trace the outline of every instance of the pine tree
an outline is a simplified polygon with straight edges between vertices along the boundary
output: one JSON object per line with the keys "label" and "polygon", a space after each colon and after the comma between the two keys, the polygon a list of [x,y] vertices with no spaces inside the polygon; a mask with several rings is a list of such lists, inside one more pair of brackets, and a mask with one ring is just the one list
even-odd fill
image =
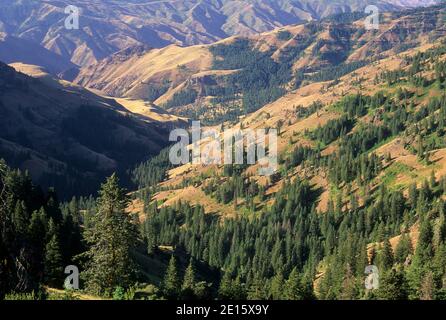
{"label": "pine tree", "polygon": [[246,293],[244,285],[241,281],[240,276],[237,276],[235,280],[232,281],[231,286],[231,299],[236,300],[245,300],[246,298]]}
{"label": "pine tree", "polygon": [[341,289],[341,293],[340,298],[343,300],[352,300],[356,298],[358,294],[358,291],[356,287],[356,280],[354,276],[350,266],[348,265],[347,264],[346,273],[344,277]]}
{"label": "pine tree", "polygon": [[435,251],[434,261],[433,264],[433,268],[436,280],[437,279],[443,279],[446,273],[446,245],[442,242],[441,242]]}
{"label": "pine tree", "polygon": [[218,293],[219,298],[223,300],[228,299],[232,299],[232,289],[231,287],[232,283],[231,276],[229,272],[225,272],[220,282]]}
{"label": "pine tree", "polygon": [[41,210],[33,212],[28,230],[28,236],[33,246],[31,253],[31,258],[28,262],[31,266],[29,272],[35,283],[39,283],[42,279],[42,275],[44,270],[44,262],[43,264],[46,241],[47,227],[48,224],[46,214],[43,208]]}
{"label": "pine tree", "polygon": [[182,295],[183,299],[190,299],[194,298],[195,286],[196,286],[195,279],[195,271],[192,259],[191,259],[189,264],[185,272],[185,273],[181,289],[182,291]]}
{"label": "pine tree", "polygon": [[136,226],[132,222],[131,216],[125,212],[129,199],[125,190],[119,187],[119,180],[114,173],[101,187],[97,204],[98,210],[93,219],[93,224],[92,228],[87,230],[85,236],[90,247],[85,254],[89,259],[83,274],[88,290],[97,294],[110,296],[118,286],[127,288],[131,285],[135,270],[135,265],[132,260],[130,254],[134,249],[137,238],[137,231]]}
{"label": "pine tree", "polygon": [[404,233],[401,237],[396,247],[395,252],[395,262],[403,264],[408,256],[413,253],[413,249],[410,237],[407,233]]}
{"label": "pine tree", "polygon": [[31,217],[28,233],[31,241],[38,247],[38,251],[43,250],[43,245],[46,238],[48,222],[45,210],[43,208],[38,211],[34,211]]}
{"label": "pine tree", "polygon": [[435,297],[435,289],[434,276],[432,272],[428,271],[424,276],[422,282],[421,281],[420,295],[420,299],[423,300],[433,300]]}
{"label": "pine tree", "polygon": [[403,272],[393,269],[384,273],[380,278],[380,286],[378,290],[378,298],[384,300],[403,300],[407,299],[408,295],[407,288],[407,283]]}
{"label": "pine tree", "polygon": [[378,262],[379,262],[378,266],[381,271],[389,270],[393,265],[394,258],[393,253],[393,252],[389,239],[385,239],[383,246],[378,255]]}
{"label": "pine tree", "polygon": [[280,300],[284,299],[284,291],[283,293],[284,279],[283,274],[281,270],[279,270],[279,272],[272,278],[271,282],[270,293],[270,297],[274,300]]}
{"label": "pine tree", "polygon": [[410,297],[414,299],[419,299],[420,295],[420,290],[422,281],[425,276],[427,271],[430,269],[433,257],[432,247],[433,237],[432,227],[429,218],[424,218],[421,223],[420,228],[420,232],[416,250],[414,256],[413,260],[408,271],[408,279],[410,284],[411,290]]}
{"label": "pine tree", "polygon": [[24,201],[17,201],[15,209],[13,214],[12,221],[13,224],[16,232],[23,235],[26,234],[27,230],[28,222],[29,219],[27,210],[26,205]]}
{"label": "pine tree", "polygon": [[63,268],[62,255],[60,249],[58,234],[54,233],[50,235],[50,239],[46,246],[45,251],[44,267],[45,281],[49,286],[59,288],[57,287],[61,287],[63,276]]}
{"label": "pine tree", "polygon": [[267,298],[267,294],[265,288],[265,284],[263,280],[259,275],[255,275],[253,280],[250,286],[249,287],[247,295],[248,300],[266,300]]}
{"label": "pine tree", "polygon": [[80,254],[84,251],[82,240],[82,233],[80,225],[80,217],[76,217],[77,213],[72,213],[74,212],[70,210],[64,214],[59,233],[62,253],[64,265],[69,265],[73,264],[73,258]]}
{"label": "pine tree", "polygon": [[147,222],[146,220],[146,228],[145,233],[147,241],[147,251],[149,255],[151,255],[155,252],[156,248],[156,241],[155,228],[149,219]]}
{"label": "pine tree", "polygon": [[288,300],[302,300],[302,295],[301,280],[298,273],[297,268],[294,268],[290,274],[288,280],[286,281],[284,290],[285,290],[284,298]]}
{"label": "pine tree", "polygon": [[178,296],[179,292],[180,282],[177,269],[176,260],[174,256],[172,255],[167,269],[163,283],[163,292],[166,298],[172,299],[176,299]]}

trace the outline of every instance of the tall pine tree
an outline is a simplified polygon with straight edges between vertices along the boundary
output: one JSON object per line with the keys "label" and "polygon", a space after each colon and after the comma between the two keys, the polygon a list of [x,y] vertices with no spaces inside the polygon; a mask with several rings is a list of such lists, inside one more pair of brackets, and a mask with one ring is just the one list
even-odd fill
{"label": "tall pine tree", "polygon": [[114,173],[101,187],[99,194],[100,194],[97,205],[97,212],[93,219],[93,226],[85,232],[85,238],[90,246],[86,254],[89,259],[86,265],[86,270],[82,273],[88,290],[97,294],[110,296],[117,286],[125,288],[131,286],[135,270],[135,265],[132,260],[131,253],[135,246],[138,233],[130,215],[125,212],[129,199],[124,189],[120,188],[118,177]]}

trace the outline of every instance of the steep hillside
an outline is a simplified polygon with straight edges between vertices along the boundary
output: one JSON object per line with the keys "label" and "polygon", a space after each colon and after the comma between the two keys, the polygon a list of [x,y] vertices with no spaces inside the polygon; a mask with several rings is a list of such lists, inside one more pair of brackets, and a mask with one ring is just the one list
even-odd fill
{"label": "steep hillside", "polygon": [[48,50],[32,41],[9,36],[1,37],[0,35],[0,61],[7,63],[12,63],[19,62],[32,65],[36,65],[44,67],[52,74],[57,74],[77,67],[69,61],[70,60]]}
{"label": "steep hillside", "polygon": [[[414,111],[418,111],[417,118],[424,111],[423,106],[433,103],[435,97],[441,97],[441,85],[435,86],[435,74],[432,70],[419,73],[427,78],[424,84],[420,85],[417,78],[406,84],[406,80],[387,80],[387,77],[394,77],[404,70],[411,70],[408,61],[412,62],[413,56],[418,56],[418,52],[428,52],[428,56],[438,51],[434,61],[440,62],[446,59],[443,45],[439,47],[432,44],[427,44],[420,47],[410,49],[395,56],[387,57],[342,76],[336,81],[319,82],[305,85],[243,118],[241,122],[227,128],[237,128],[252,129],[280,127],[278,149],[284,166],[279,175],[283,178],[273,182],[269,179],[256,175],[258,167],[245,168],[247,175],[266,187],[265,193],[270,196],[280,191],[282,183],[288,178],[299,176],[312,179],[323,191],[318,208],[322,210],[327,210],[327,202],[333,195],[328,178],[328,172],[321,174],[321,169],[309,169],[297,167],[297,171],[289,167],[294,152],[299,152],[299,146],[305,146],[320,150],[322,156],[328,157],[338,151],[340,142],[335,132],[335,138],[315,138],[339,121],[342,125],[333,131],[345,129],[342,115],[349,112],[358,113],[358,119],[354,119],[355,126],[350,127],[351,135],[357,130],[361,131],[363,125],[378,125],[385,121],[390,121],[390,114],[387,114],[386,105],[381,105],[382,109],[372,110],[368,112],[353,110],[359,108],[356,94],[366,100],[370,97],[376,99],[380,96],[389,97],[388,103],[396,103],[399,96],[409,94],[410,98],[406,104],[414,103]],[[401,133],[404,138],[391,134],[372,149],[384,159],[388,154],[396,163],[400,163],[409,171],[397,173],[398,178],[387,181],[386,174],[392,175],[393,171],[384,174],[376,182],[378,186],[384,181],[392,188],[408,187],[412,182],[421,183],[434,170],[438,179],[446,172],[446,161],[443,157],[442,149],[432,153],[431,166],[421,161],[413,152],[417,150],[417,138],[410,135],[405,131]],[[162,192],[155,197],[162,203],[173,204],[180,199],[189,199],[192,193],[187,189],[190,184],[201,190],[207,185],[200,180],[209,178],[222,175],[224,167],[193,166],[189,164],[169,170],[166,174],[166,180],[160,184],[161,189],[166,188],[166,193]],[[198,196],[191,201],[207,207],[208,197]],[[223,203],[220,208],[215,208],[211,211],[220,214],[228,211]],[[395,83],[402,83],[400,90],[395,87]],[[443,146],[443,138],[435,142]],[[429,69],[433,62],[424,65]],[[229,217],[234,213],[229,209]],[[183,190],[184,181],[188,182]],[[347,109],[350,104],[353,111]],[[446,40],[443,36],[441,43]],[[411,127],[417,127],[416,123]]]}
{"label": "steep hillside", "polygon": [[175,87],[181,84],[192,75],[205,70],[210,69],[212,57],[206,47],[196,46],[183,48],[172,45],[162,49],[149,49],[145,47],[136,47],[127,49],[119,52],[91,66],[84,67],[74,81],[76,83],[83,86],[100,90],[109,95],[119,97],[126,97],[153,101],[161,95],[165,93],[170,87]]}
{"label": "steep hillside", "polygon": [[[0,297],[19,298],[19,291],[29,293],[43,286],[61,287],[63,266],[75,263],[82,252],[86,292],[117,299],[276,300],[446,300],[446,27],[446,4],[436,6],[383,14],[379,30],[366,31],[362,14],[348,13],[252,35],[229,37],[211,44],[186,47],[172,44],[161,49],[138,43],[82,68],[75,84],[53,78],[44,68],[16,62],[11,67],[0,63],[0,154],[7,162],[0,161],[0,218],[3,217],[0,256]],[[261,175],[259,164],[204,164],[224,143],[222,133],[214,139],[208,137],[189,147],[201,147],[201,164],[173,165],[168,147],[164,148],[168,129],[187,125],[184,116],[203,121],[202,129],[277,130],[278,167],[271,176]],[[175,2],[136,0],[126,3],[126,25],[131,29],[134,11],[143,11],[152,5],[163,10],[157,14],[203,8],[236,9],[235,16],[247,20],[238,30],[275,22],[276,9],[282,19],[292,19],[282,11],[310,14],[309,20],[338,10],[347,11],[360,1],[191,1]],[[10,169],[6,163],[25,168],[44,185],[55,185],[63,196],[90,192],[100,179],[114,171],[137,187],[129,194],[116,175],[111,175],[101,187],[98,198],[76,198],[59,206],[55,191],[43,194],[24,173]],[[365,272],[371,268],[374,281],[379,275],[379,288],[364,286]],[[383,6],[419,4],[417,0],[378,3]],[[105,1],[92,1],[88,9],[100,10]],[[76,58],[98,60],[85,54],[83,44]],[[124,8],[123,2],[106,1],[113,9]],[[108,28],[115,28],[114,12],[108,18]],[[248,159],[248,150],[258,149],[245,147],[241,158]],[[167,16],[178,23],[186,16]],[[229,26],[221,16],[221,28]],[[194,31],[196,38],[205,35]]]}
{"label": "steep hillside", "polygon": [[28,170],[35,179],[43,186],[54,186],[62,190],[64,195],[89,194],[97,189],[98,183],[106,175],[114,171],[123,172],[131,166],[159,152],[167,144],[167,123],[162,122],[132,113],[112,99],[103,98],[89,91],[64,81],[58,81],[40,68],[19,64],[16,68],[40,78],[31,78],[2,63],[0,69],[0,121],[2,129],[0,135],[0,148],[2,156],[10,165]]}
{"label": "steep hillside", "polygon": [[[41,1],[27,0],[3,0],[0,4],[0,33],[32,41],[78,65],[88,65],[130,46],[143,44],[158,48],[171,44],[184,45],[193,45],[213,42],[234,35],[252,35],[286,25],[323,18],[329,15],[343,12],[362,11],[367,4],[375,4],[383,10],[392,10],[432,4],[437,0],[402,0],[398,1],[382,0],[369,1],[366,5],[362,0],[301,0],[297,1],[285,0],[254,0],[246,1],[224,0],[215,1],[205,0],[167,1],[147,1],[137,0],[127,1],[105,0],[45,0]],[[81,9],[80,30],[65,30],[64,25],[65,17],[64,10],[67,5],[76,5]]]}
{"label": "steep hillside", "polygon": [[406,50],[433,41],[444,34],[443,10],[436,8],[428,8],[402,13],[386,14],[382,16],[380,30],[366,31],[362,15],[344,15],[326,19],[322,21],[280,28],[273,31],[248,37],[232,37],[210,45],[186,47],[169,46],[163,49],[151,49],[138,48],[125,50],[93,65],[82,69],[75,82],[84,86],[102,90],[107,94],[147,100],[178,115],[202,120],[209,124],[217,124],[227,121],[238,121],[240,117],[252,112],[281,97],[288,92],[312,83],[335,80],[375,60],[394,55]]}
{"label": "steep hillside", "polygon": [[[221,289],[229,282],[234,286],[243,282],[244,287],[235,292],[225,291],[230,297],[247,297],[251,299],[275,299],[290,298],[289,293],[283,292],[282,285],[288,286],[290,281],[296,281],[299,290],[291,299],[310,299],[315,295],[321,299],[443,299],[445,288],[442,281],[446,275],[443,263],[446,256],[446,219],[445,215],[446,173],[446,38],[443,22],[433,26],[423,20],[425,29],[412,30],[403,47],[391,31],[396,29],[404,35],[403,25],[417,25],[428,12],[434,22],[439,17],[442,9],[438,8],[395,17],[382,31],[373,45],[366,45],[371,60],[353,70],[336,73],[332,79],[326,74],[303,81],[297,89],[289,90],[281,97],[226,128],[278,128],[279,167],[275,175],[265,177],[258,174],[258,165],[186,165],[175,167],[168,165],[167,155],[163,153],[134,170],[133,179],[142,186],[139,195],[147,237],[153,236],[147,246],[179,246],[198,259],[223,270],[228,278],[222,278]],[[379,269],[382,289],[371,292],[363,288],[364,269],[368,265],[376,265]],[[319,55],[317,64],[309,65],[317,73],[323,60]],[[210,141],[204,140],[200,144],[203,148]],[[385,50],[379,48],[379,44],[384,44]],[[398,289],[390,293],[389,287]],[[433,284],[427,290],[426,283]]]}

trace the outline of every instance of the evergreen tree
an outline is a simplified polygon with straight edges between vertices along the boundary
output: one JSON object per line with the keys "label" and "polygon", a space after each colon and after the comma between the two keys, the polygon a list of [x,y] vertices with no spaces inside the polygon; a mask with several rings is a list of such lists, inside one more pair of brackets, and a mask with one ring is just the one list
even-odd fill
{"label": "evergreen tree", "polygon": [[348,265],[347,264],[346,273],[343,280],[341,291],[340,299],[345,300],[352,300],[356,298],[358,294],[358,291],[356,285],[356,280],[354,276],[350,266]]}
{"label": "evergreen tree", "polygon": [[441,242],[435,251],[435,253],[433,265],[434,274],[436,279],[442,280],[446,274],[446,245],[442,242]]}
{"label": "evergreen tree", "polygon": [[241,281],[240,277],[239,276],[234,280],[232,281],[231,286],[232,287],[231,294],[231,299],[234,300],[245,300],[246,298],[246,293],[244,285]]}
{"label": "evergreen tree", "polygon": [[180,286],[180,282],[178,274],[176,260],[174,256],[172,255],[167,269],[163,283],[163,292],[166,298],[172,299],[176,299],[178,297]]}
{"label": "evergreen tree", "polygon": [[377,295],[379,299],[386,300],[404,300],[408,298],[407,283],[403,272],[392,269],[393,270],[386,271],[380,278],[378,293]]}
{"label": "evergreen tree", "polygon": [[290,274],[288,279],[285,284],[284,292],[284,298],[288,300],[302,300],[302,295],[301,280],[298,273],[297,268],[293,268],[292,272]]}
{"label": "evergreen tree", "polygon": [[394,259],[393,252],[389,239],[385,239],[383,246],[380,251],[378,255],[378,266],[381,271],[385,271],[390,269],[393,265]]}
{"label": "evergreen tree", "polygon": [[420,294],[420,299],[423,300],[433,300],[435,296],[435,289],[434,277],[433,272],[429,271],[424,275],[424,276],[421,283]]}
{"label": "evergreen tree", "polygon": [[194,298],[195,288],[196,285],[195,280],[195,271],[192,259],[191,259],[189,264],[185,272],[185,273],[181,289],[182,291],[182,295],[183,299],[190,299]]}
{"label": "evergreen tree", "polygon": [[395,262],[402,264],[405,263],[408,256],[413,253],[413,249],[410,237],[407,233],[404,233],[401,237],[396,247],[395,252]]}
{"label": "evergreen tree", "polygon": [[424,218],[421,223],[420,228],[420,232],[418,241],[413,260],[411,265],[408,271],[408,278],[411,290],[410,298],[415,299],[419,299],[421,295],[420,290],[422,281],[425,276],[427,271],[430,269],[433,257],[432,242],[433,244],[433,235],[431,223],[428,218]]}
{"label": "evergreen tree", "polygon": [[283,274],[281,270],[279,270],[279,272],[273,277],[271,281],[270,294],[271,299],[276,300],[280,300],[284,299],[284,294],[283,290],[284,284],[284,279]]}
{"label": "evergreen tree", "polygon": [[[263,300],[267,299],[267,293],[265,289],[265,284],[261,277],[257,275],[255,275],[253,280],[248,290],[247,297],[250,300]],[[290,299],[292,298],[287,298]]]}
{"label": "evergreen tree", "polygon": [[29,220],[28,214],[25,202],[23,201],[17,201],[15,209],[13,215],[12,222],[17,233],[23,235],[27,233],[28,222]]}
{"label": "evergreen tree", "polygon": [[130,216],[125,212],[129,199],[125,190],[119,187],[119,180],[114,173],[101,187],[97,204],[98,210],[93,219],[93,224],[92,228],[87,230],[85,237],[90,247],[85,255],[89,258],[86,268],[83,274],[88,290],[94,293],[109,296],[113,293],[116,287],[128,288],[131,284],[135,271],[135,265],[132,260],[131,253],[135,246],[137,238],[137,229]]}
{"label": "evergreen tree", "polygon": [[49,234],[50,239],[46,246],[45,251],[44,267],[45,281],[49,286],[59,288],[62,284],[62,280],[64,276],[64,271],[62,259],[62,255],[60,249],[59,239],[58,234],[54,232]]}
{"label": "evergreen tree", "polygon": [[146,233],[145,231],[147,242],[147,251],[149,255],[153,254],[155,252],[156,248],[156,239],[155,228],[149,219],[147,222],[146,220]]}
{"label": "evergreen tree", "polygon": [[232,294],[233,292],[231,287],[232,285],[232,281],[231,276],[229,272],[225,272],[220,282],[218,293],[219,298],[223,300],[230,299],[232,299]]}

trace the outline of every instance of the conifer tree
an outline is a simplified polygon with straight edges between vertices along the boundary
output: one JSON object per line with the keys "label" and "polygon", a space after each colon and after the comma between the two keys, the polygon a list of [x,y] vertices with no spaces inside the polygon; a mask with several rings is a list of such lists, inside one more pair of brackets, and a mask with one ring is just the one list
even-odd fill
{"label": "conifer tree", "polygon": [[195,270],[192,259],[191,259],[189,264],[185,272],[185,274],[183,280],[182,287],[181,287],[183,299],[190,299],[194,297],[195,287],[196,286],[195,279]]}
{"label": "conifer tree", "polygon": [[444,277],[446,273],[446,247],[445,243],[441,242],[436,249],[434,258],[433,267],[435,278],[440,280],[441,281]]}
{"label": "conifer tree", "polygon": [[247,299],[250,300],[263,300],[267,299],[267,294],[265,291],[265,286],[264,282],[260,276],[259,275],[255,275],[250,286],[249,287],[247,294]]}
{"label": "conifer tree", "polygon": [[401,237],[396,247],[395,252],[395,262],[403,264],[408,256],[413,253],[413,249],[410,237],[407,233],[404,233]]}
{"label": "conifer tree", "polygon": [[231,276],[229,272],[225,272],[222,278],[221,279],[218,292],[219,298],[224,300],[227,299],[232,299],[232,287],[231,289],[232,281]]}
{"label": "conifer tree", "polygon": [[292,272],[290,274],[288,279],[285,284],[285,291],[284,298],[288,300],[302,300],[302,295],[301,280],[298,273],[297,268],[293,268]]}
{"label": "conifer tree", "polygon": [[432,271],[428,271],[424,276],[421,283],[420,294],[420,299],[423,300],[433,300],[435,297],[435,292],[436,290],[434,280],[434,276]]}
{"label": "conifer tree", "polygon": [[341,293],[340,298],[343,300],[352,300],[356,298],[358,294],[358,291],[356,287],[356,280],[354,276],[350,266],[348,265],[347,264],[346,273],[344,277],[341,289]]}
{"label": "conifer tree", "polygon": [[420,293],[421,283],[427,272],[431,266],[433,255],[432,244],[433,238],[432,227],[429,219],[425,217],[422,221],[420,227],[420,232],[418,241],[413,260],[408,271],[408,275],[407,275],[411,289],[410,297],[414,299],[419,299],[421,294]]}
{"label": "conifer tree", "polygon": [[407,299],[408,295],[407,281],[406,280],[403,272],[393,269],[383,273],[380,277],[380,280],[378,292],[378,298],[384,300],[403,300]]}
{"label": "conifer tree", "polygon": [[13,215],[12,220],[12,222],[14,226],[15,231],[20,234],[26,234],[27,230],[29,217],[27,215],[27,210],[26,205],[24,201],[17,201]]}
{"label": "conifer tree", "polygon": [[64,271],[63,267],[62,256],[60,249],[59,239],[58,234],[54,233],[49,235],[50,239],[46,246],[45,250],[44,269],[45,281],[49,286],[54,287],[61,287]]}
{"label": "conifer tree", "polygon": [[389,239],[385,239],[383,246],[379,252],[378,257],[378,262],[379,262],[378,266],[381,271],[389,270],[393,265],[394,258],[393,253],[393,252]]}
{"label": "conifer tree", "polygon": [[174,256],[172,255],[170,259],[163,283],[163,292],[166,297],[171,299],[175,299],[178,297],[180,286],[180,282],[178,274],[176,260]]}
{"label": "conifer tree", "polygon": [[279,272],[272,278],[271,282],[270,293],[270,297],[274,300],[280,300],[284,299],[284,291],[283,293],[284,279],[283,274],[281,270],[279,270]]}
{"label": "conifer tree", "polygon": [[155,252],[156,248],[156,241],[155,228],[151,222],[150,220],[145,222],[147,223],[145,224],[146,228],[145,233],[147,241],[147,251],[149,255],[151,255]]}
{"label": "conifer tree", "polygon": [[241,281],[240,276],[237,276],[235,280],[232,281],[231,286],[231,299],[236,300],[245,300],[246,298],[246,291],[244,285]]}
{"label": "conifer tree", "polygon": [[131,284],[135,271],[135,265],[132,260],[131,253],[135,246],[137,238],[137,231],[136,227],[132,222],[131,216],[125,212],[129,199],[124,189],[120,188],[118,177],[114,173],[101,187],[97,207],[97,212],[93,219],[93,224],[92,228],[87,230],[85,237],[90,247],[85,255],[89,258],[83,276],[86,282],[87,288],[90,291],[97,294],[110,296],[114,291],[118,287],[128,288]]}
{"label": "conifer tree", "polygon": [[42,276],[44,269],[44,254],[46,242],[47,228],[48,224],[46,214],[43,208],[38,211],[34,211],[31,217],[31,219],[28,232],[28,236],[33,246],[33,249],[30,254],[31,257],[29,263],[31,267],[29,271],[30,277],[33,278],[33,282],[37,283],[42,280]]}

